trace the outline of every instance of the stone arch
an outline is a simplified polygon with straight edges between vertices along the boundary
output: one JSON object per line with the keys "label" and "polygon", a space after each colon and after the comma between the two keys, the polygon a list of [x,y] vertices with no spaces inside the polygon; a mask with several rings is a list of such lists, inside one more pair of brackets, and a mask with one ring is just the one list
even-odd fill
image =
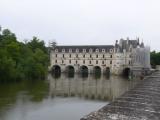
{"label": "stone arch", "polygon": [[66,68],[66,72],[69,73],[74,73],[75,71],[75,70],[74,66],[70,65],[69,64]]}
{"label": "stone arch", "polygon": [[125,77],[129,77],[131,71],[130,68],[126,67],[128,68],[124,68],[123,73],[124,78]]}
{"label": "stone arch", "polygon": [[53,65],[51,72],[56,74],[60,74],[61,72],[61,67],[58,65]]}
{"label": "stone arch", "polygon": [[88,67],[84,65],[83,64],[80,68],[80,73],[87,73],[88,75]]}
{"label": "stone arch", "polygon": [[101,67],[99,66],[94,66],[93,71],[93,73],[101,73]]}

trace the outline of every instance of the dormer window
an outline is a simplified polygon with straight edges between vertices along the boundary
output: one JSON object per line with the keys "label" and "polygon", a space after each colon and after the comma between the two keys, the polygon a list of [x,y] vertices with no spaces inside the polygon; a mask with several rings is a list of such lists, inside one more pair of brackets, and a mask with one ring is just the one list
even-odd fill
{"label": "dormer window", "polygon": [[91,53],[93,51],[90,47],[89,52]]}
{"label": "dormer window", "polygon": [[72,49],[69,49],[69,52],[72,52]]}
{"label": "dormer window", "polygon": [[96,49],[96,52],[99,52],[99,49]]}
{"label": "dormer window", "polygon": [[102,52],[105,52],[105,49],[102,49]]}
{"label": "dormer window", "polygon": [[65,52],[65,49],[62,49],[62,52]]}
{"label": "dormer window", "polygon": [[110,49],[110,53],[113,53],[113,49]]}
{"label": "dormer window", "polygon": [[79,49],[76,49],[77,54],[79,51]]}
{"label": "dormer window", "polygon": [[83,49],[83,52],[86,52],[86,49]]}
{"label": "dormer window", "polygon": [[55,49],[55,52],[58,52],[58,49]]}

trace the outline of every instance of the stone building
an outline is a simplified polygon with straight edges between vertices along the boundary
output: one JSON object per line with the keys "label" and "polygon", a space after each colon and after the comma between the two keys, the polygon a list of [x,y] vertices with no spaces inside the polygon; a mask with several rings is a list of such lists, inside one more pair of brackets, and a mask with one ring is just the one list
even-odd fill
{"label": "stone building", "polygon": [[54,45],[51,50],[50,53],[50,65],[49,69],[55,72],[67,72],[71,71],[76,73],[83,72],[93,73],[98,71],[102,73],[109,73],[118,75],[121,74],[129,74],[131,70],[132,71],[140,70],[141,71],[145,69],[150,69],[150,51],[149,47],[144,46],[144,43],[139,43],[139,37],[135,40],[130,40],[128,37],[126,40],[122,39],[116,41],[115,45],[95,45],[75,46],[62,46]]}

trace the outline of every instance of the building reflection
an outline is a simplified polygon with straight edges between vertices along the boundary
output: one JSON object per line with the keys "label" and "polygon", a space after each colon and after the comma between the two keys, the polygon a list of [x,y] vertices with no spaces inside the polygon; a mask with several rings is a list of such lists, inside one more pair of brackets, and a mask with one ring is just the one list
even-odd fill
{"label": "building reflection", "polygon": [[132,88],[138,82],[134,81],[136,80],[130,81],[124,78],[117,76],[111,76],[109,77],[104,75],[98,74],[99,75],[94,75],[86,74],[88,75],[83,74],[79,75],[81,74],[60,74],[57,76],[48,75],[49,85],[49,93],[51,97],[59,96],[62,97],[78,97],[88,99],[100,100],[111,101],[113,100],[124,93],[126,91],[127,91]]}

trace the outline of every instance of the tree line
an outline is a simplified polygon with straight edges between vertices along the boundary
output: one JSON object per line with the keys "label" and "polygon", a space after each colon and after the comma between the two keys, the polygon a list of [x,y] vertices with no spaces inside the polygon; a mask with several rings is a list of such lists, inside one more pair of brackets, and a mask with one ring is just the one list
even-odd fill
{"label": "tree line", "polygon": [[[25,79],[43,79],[46,77],[48,69],[49,61],[48,49],[47,48],[45,45],[44,41],[39,39],[36,37],[35,37],[27,42],[28,41],[23,42],[19,42],[17,39],[15,34],[13,33],[8,29],[5,29],[1,30],[0,28],[0,81],[15,81]],[[150,53],[151,57],[151,64],[153,68],[157,65],[160,65],[160,52],[156,52],[154,51]]]}
{"label": "tree line", "polygon": [[13,33],[8,29],[4,29],[0,31],[0,81],[15,81],[25,79],[43,79],[46,77],[47,73],[48,66],[49,60],[47,47],[45,47],[45,45],[44,41],[39,39],[36,37],[35,37],[27,42],[19,42],[17,39],[15,34]]}
{"label": "tree line", "polygon": [[156,66],[156,65],[160,65],[160,52],[152,51],[150,54],[151,64],[154,69]]}

